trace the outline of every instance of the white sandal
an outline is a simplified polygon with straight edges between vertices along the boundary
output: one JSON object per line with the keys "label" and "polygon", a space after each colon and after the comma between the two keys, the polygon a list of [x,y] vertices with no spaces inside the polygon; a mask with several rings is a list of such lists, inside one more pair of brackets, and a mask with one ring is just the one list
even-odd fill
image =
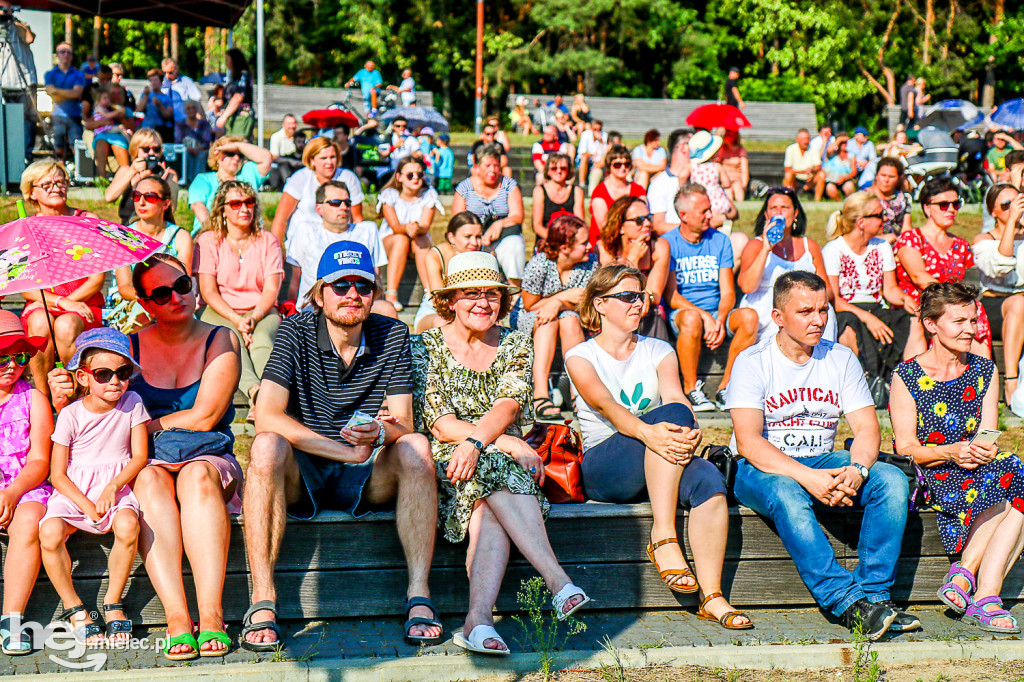
{"label": "white sandal", "polygon": [[[572,615],[583,606],[591,601],[583,590],[569,581],[553,598],[553,604],[557,619],[561,622]],[[567,612],[563,612],[562,608],[565,603],[575,596],[582,596],[583,600],[577,604]]]}
{"label": "white sandal", "polygon": [[[462,648],[471,652],[492,655],[509,655],[510,651],[507,645],[498,633],[493,626],[481,624],[473,628],[467,639],[462,631],[455,632],[453,636],[453,643]],[[498,641],[505,645],[505,649],[491,649],[484,646],[484,642],[489,639],[493,639]]]}

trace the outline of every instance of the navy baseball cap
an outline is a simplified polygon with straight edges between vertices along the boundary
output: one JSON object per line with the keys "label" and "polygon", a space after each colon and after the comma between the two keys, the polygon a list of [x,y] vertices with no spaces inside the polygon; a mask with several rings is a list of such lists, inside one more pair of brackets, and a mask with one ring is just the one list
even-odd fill
{"label": "navy baseball cap", "polygon": [[866,128],[862,126],[857,126],[854,131],[854,134],[862,134],[866,136],[869,136],[869,132]]}
{"label": "navy baseball cap", "polygon": [[321,279],[330,284],[336,282],[344,277],[354,275],[373,283],[377,282],[372,258],[366,246],[360,243],[351,241],[339,241],[329,246],[320,259],[317,270],[317,279]]}

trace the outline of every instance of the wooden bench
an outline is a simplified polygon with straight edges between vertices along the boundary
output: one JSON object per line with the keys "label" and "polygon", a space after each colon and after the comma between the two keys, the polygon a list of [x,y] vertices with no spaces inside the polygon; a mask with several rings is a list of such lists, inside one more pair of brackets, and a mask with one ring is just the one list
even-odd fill
{"label": "wooden bench", "polygon": [[[627,137],[642,137],[648,129],[658,129],[665,139],[672,129],[687,127],[686,117],[699,106],[716,102],[710,100],[598,97],[586,97],[593,117],[602,121],[605,130],[618,132]],[[792,140],[800,128],[817,129],[816,109],[812,103],[774,102],[759,102],[747,101],[744,113],[753,126],[742,131],[744,138],[755,140]],[[521,95],[527,97],[529,104],[526,111],[535,114],[534,100],[539,100],[542,105],[552,100],[552,95],[524,94],[509,94],[506,100],[507,109],[511,111],[515,105],[515,100]],[[565,107],[571,107],[571,97],[564,99]]]}
{"label": "wooden bench", "polygon": [[[286,620],[402,615],[407,572],[395,529],[394,514],[388,511],[357,520],[340,513],[325,513],[311,521],[289,521],[276,572],[280,616]],[[644,552],[652,521],[649,504],[615,505],[609,504],[555,505],[547,523],[549,538],[564,569],[594,600],[592,610],[693,606],[696,598],[671,592],[662,584]],[[787,552],[768,523],[746,508],[732,508],[723,580],[725,591],[735,606],[814,606]],[[950,565],[938,536],[933,512],[922,512],[909,517],[892,598],[915,603],[937,602],[935,592]],[[465,569],[466,544],[452,545],[439,537],[431,573],[433,600],[443,613],[464,613],[469,595]],[[86,604],[96,604],[106,588],[106,559],[113,537],[77,533],[67,543],[75,565],[75,585]],[[239,622],[248,604],[250,586],[243,540],[243,522],[233,521],[224,600],[226,620]],[[138,622],[157,624],[165,622],[163,608],[137,558],[125,600],[130,616]],[[858,513],[826,515],[822,524],[841,564],[851,568],[857,564],[856,548],[860,522]],[[520,581],[536,573],[515,551],[496,606],[501,611],[516,610]],[[42,571],[29,606],[27,617],[45,622],[59,609],[56,596]],[[1024,564],[1018,563],[1005,582],[1003,595],[1011,599],[1024,598]],[[186,584],[194,617],[196,600],[186,560]],[[680,538],[685,538],[686,514],[679,513]]]}

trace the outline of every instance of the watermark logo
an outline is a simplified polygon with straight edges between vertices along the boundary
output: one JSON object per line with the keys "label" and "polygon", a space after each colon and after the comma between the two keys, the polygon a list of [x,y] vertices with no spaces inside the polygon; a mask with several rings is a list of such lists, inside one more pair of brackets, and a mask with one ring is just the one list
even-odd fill
{"label": "watermark logo", "polygon": [[[132,651],[157,649],[161,650],[165,643],[164,638],[133,638],[115,644],[104,638],[93,643],[86,641],[84,628],[80,627],[76,629],[66,622],[55,622],[44,625],[34,621],[22,621],[19,615],[15,614],[10,619],[11,643],[29,641],[33,650],[45,650],[49,660],[67,669],[101,671],[108,661],[108,651]],[[99,617],[96,612],[90,615],[95,622]]]}

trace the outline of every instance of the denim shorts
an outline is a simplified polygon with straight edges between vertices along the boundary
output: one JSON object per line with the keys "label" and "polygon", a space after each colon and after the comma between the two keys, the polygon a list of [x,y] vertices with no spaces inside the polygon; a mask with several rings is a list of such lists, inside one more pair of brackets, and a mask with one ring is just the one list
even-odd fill
{"label": "denim shorts", "polygon": [[82,139],[83,133],[83,128],[81,122],[66,117],[58,116],[51,117],[51,125],[55,148],[62,149],[66,146],[71,148],[76,140]]}
{"label": "denim shorts", "polygon": [[360,517],[371,511],[362,501],[363,491],[371,475],[377,457],[384,446],[376,448],[367,462],[359,464],[341,463],[294,449],[294,455],[299,468],[303,486],[302,498],[287,510],[290,517],[307,520],[316,516],[319,512],[327,510],[346,512],[355,517]]}

